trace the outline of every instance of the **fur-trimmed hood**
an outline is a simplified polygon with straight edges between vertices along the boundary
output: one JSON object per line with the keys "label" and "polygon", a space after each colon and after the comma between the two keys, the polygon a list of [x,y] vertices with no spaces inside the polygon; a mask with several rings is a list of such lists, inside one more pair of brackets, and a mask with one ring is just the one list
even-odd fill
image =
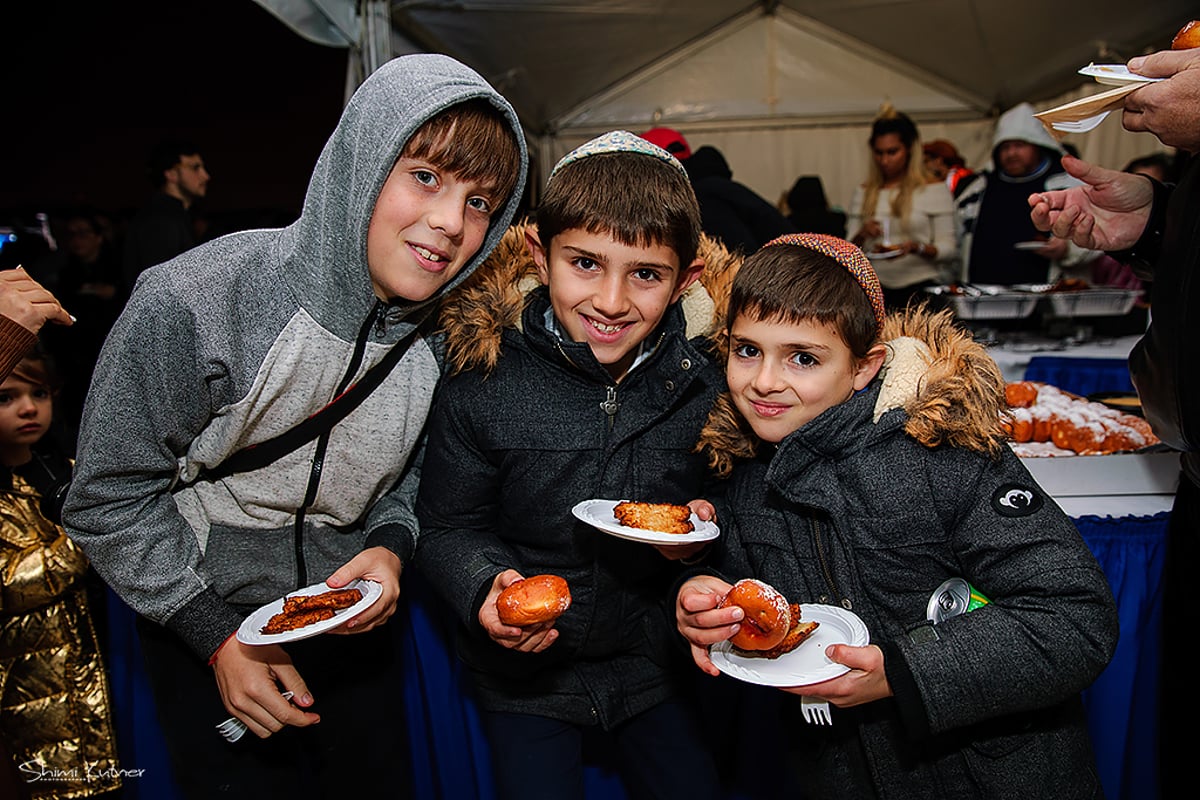
{"label": "fur-trimmed hood", "polygon": [[[443,302],[437,325],[445,337],[446,359],[451,375],[476,367],[490,371],[499,360],[502,330],[521,327],[521,316],[531,292],[540,285],[534,261],[526,245],[526,233],[532,226],[528,224],[515,224],[507,230],[498,246],[474,274]],[[681,301],[687,323],[687,338],[702,336],[713,338],[723,329],[731,283],[742,256],[730,252],[715,240],[702,236],[698,255],[705,263],[703,274],[682,296]]]}
{"label": "fur-trimmed hood", "polygon": [[[880,335],[889,352],[877,378],[879,393],[873,414],[876,422],[889,410],[904,409],[904,433],[926,447],[948,445],[998,456],[1007,438],[1002,425],[1006,409],[1003,378],[999,368],[983,347],[955,322],[951,311],[931,312],[923,306],[888,315]],[[727,391],[719,398],[701,435],[699,448],[707,453],[710,465],[721,477],[729,474],[735,460],[755,457],[759,441],[747,423],[741,418]]]}

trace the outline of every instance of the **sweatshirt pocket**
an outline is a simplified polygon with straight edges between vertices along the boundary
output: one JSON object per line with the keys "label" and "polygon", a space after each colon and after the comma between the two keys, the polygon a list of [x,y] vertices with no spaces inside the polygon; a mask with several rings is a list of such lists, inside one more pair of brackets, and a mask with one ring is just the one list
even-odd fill
{"label": "sweatshirt pocket", "polygon": [[293,531],[291,527],[262,530],[214,526],[210,529],[205,550],[204,568],[215,591],[230,603],[257,606],[267,603],[301,587],[296,586],[297,573]]}

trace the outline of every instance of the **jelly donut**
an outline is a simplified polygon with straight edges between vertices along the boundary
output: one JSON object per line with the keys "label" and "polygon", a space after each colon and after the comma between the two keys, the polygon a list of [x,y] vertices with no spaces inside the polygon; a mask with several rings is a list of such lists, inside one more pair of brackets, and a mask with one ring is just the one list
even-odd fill
{"label": "jelly donut", "polygon": [[744,615],[738,632],[731,640],[732,645],[741,650],[749,651],[770,650],[781,643],[792,626],[789,601],[782,594],[769,585],[754,579],[743,579],[736,582],[717,607],[735,605],[743,609]]}
{"label": "jelly donut", "polygon": [[1193,20],[1186,23],[1177,33],[1173,39],[1171,45],[1171,50],[1180,50],[1200,47],[1200,21]]}
{"label": "jelly donut", "polygon": [[1006,402],[1012,408],[1028,408],[1036,402],[1038,395],[1038,386],[1028,380],[1006,383],[1005,390]]}
{"label": "jelly donut", "polygon": [[496,601],[500,621],[506,625],[525,626],[554,620],[567,610],[572,602],[567,582],[559,576],[546,574],[515,581],[502,591]]}

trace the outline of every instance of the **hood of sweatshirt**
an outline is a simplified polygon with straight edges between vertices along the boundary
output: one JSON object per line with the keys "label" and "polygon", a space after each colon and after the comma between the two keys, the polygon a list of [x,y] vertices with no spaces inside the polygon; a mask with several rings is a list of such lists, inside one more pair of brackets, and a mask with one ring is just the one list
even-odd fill
{"label": "hood of sweatshirt", "polygon": [[515,216],[526,177],[527,157],[523,131],[513,107],[477,73],[451,58],[435,54],[415,54],[392,59],[370,75],[355,92],[319,156],[308,187],[299,220],[282,230],[273,248],[286,280],[308,313],[337,335],[352,339],[376,302],[367,265],[367,232],[377,199],[393,166],[413,133],[430,118],[458,103],[482,97],[500,110],[510,125],[521,151],[520,174],[511,197],[492,217],[481,251],[445,286],[430,299],[418,304],[398,305],[404,315],[435,302],[470,276],[503,235]]}
{"label": "hood of sweatshirt", "polygon": [[[998,118],[992,142],[992,150],[993,164],[996,164],[996,150],[1002,142],[1014,140],[1030,143],[1038,147],[1046,155],[1055,161],[1065,153],[1061,144],[1048,132],[1043,124],[1033,116],[1036,110],[1030,103],[1021,103],[1006,111]],[[998,167],[994,167],[998,173]]]}

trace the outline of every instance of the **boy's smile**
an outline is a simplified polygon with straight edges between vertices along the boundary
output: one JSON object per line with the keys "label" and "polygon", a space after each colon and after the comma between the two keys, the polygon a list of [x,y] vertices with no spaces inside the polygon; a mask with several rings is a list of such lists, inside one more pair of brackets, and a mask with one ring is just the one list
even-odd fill
{"label": "boy's smile", "polygon": [[455,175],[424,161],[401,157],[396,163],[378,197],[368,230],[367,245],[369,270],[375,294],[384,301],[398,299],[425,301],[454,278],[479,250],[487,232],[494,203],[486,189],[478,183],[462,181]]}
{"label": "boy's smile", "polygon": [[639,346],[658,326],[666,310],[699,275],[703,263],[698,260],[682,271],[675,251],[664,243],[638,246],[621,243],[607,233],[592,233],[579,229],[570,229],[555,236],[548,254],[534,234],[527,235],[527,239],[542,282],[548,285],[551,303],[556,318],[572,341],[588,343],[593,354],[615,380],[620,380],[629,369],[637,355]]}
{"label": "boy's smile", "polygon": [[878,371],[884,352],[882,345],[874,347],[863,362],[857,364],[850,349],[834,326],[809,322],[787,322],[777,319],[763,320],[741,313],[730,328],[730,352],[726,370],[728,386],[736,407],[761,440],[777,443],[828,409],[847,400],[870,382]]}

